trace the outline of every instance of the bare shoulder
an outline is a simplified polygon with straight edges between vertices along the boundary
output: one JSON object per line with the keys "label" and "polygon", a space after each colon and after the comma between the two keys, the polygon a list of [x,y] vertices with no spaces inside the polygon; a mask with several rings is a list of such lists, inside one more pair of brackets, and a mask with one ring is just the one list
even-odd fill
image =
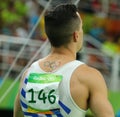
{"label": "bare shoulder", "polygon": [[83,66],[78,67],[78,69],[76,69],[76,73],[78,76],[80,82],[84,83],[84,84],[87,88],[89,93],[89,97],[88,106],[92,112],[93,112],[96,117],[114,117],[114,112],[112,106],[109,101],[108,98],[108,91],[106,83],[102,74],[97,69],[90,67],[86,65],[81,65]]}
{"label": "bare shoulder", "polygon": [[96,69],[87,65],[81,65],[81,67],[80,65],[76,71],[77,73],[78,74],[83,77],[85,77],[85,81],[86,79],[91,80],[96,80],[103,79],[103,77],[101,73],[99,73],[101,72]]}
{"label": "bare shoulder", "polygon": [[78,73],[76,73],[78,76],[79,80],[86,84],[87,85],[89,89],[99,88],[100,90],[100,88],[104,89],[102,88],[106,89],[107,88],[106,85],[103,75],[102,76],[101,72],[94,68],[87,65],[82,65],[79,67],[78,68],[76,71]]}

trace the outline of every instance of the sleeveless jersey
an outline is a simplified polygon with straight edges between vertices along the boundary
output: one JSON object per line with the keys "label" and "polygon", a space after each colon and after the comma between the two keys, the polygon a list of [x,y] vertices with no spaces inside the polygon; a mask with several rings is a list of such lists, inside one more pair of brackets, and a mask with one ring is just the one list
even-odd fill
{"label": "sleeveless jersey", "polygon": [[24,115],[24,117],[77,117],[77,116],[81,117],[85,117],[86,111],[79,108],[75,103],[72,98],[70,92],[70,79],[72,74],[77,67],[83,64],[82,62],[76,60],[66,64],[57,70],[53,72],[46,72],[41,69],[39,65],[38,61],[34,62],[31,66],[23,82],[23,87],[21,88],[20,97],[20,101],[21,105]]}

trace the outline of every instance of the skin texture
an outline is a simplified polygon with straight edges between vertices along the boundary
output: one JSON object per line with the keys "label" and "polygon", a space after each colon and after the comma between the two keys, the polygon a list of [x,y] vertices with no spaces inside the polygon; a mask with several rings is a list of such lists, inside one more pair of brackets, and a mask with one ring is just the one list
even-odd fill
{"label": "skin texture", "polygon": [[[72,75],[70,83],[70,89],[71,95],[77,105],[81,108],[85,110],[87,110],[89,107],[93,113],[95,117],[114,117],[114,113],[111,105],[108,99],[107,88],[104,79],[102,75],[99,71],[84,64],[84,65],[79,66],[74,72]],[[47,56],[44,58],[39,60],[39,64],[41,68],[42,69],[47,72],[51,72],[58,69],[65,64],[72,61],[76,59],[76,54],[82,47],[83,40],[83,36],[82,23],[80,26],[80,29],[75,31],[72,36],[71,38],[71,42],[65,47],[66,46],[62,46],[58,48],[52,47],[51,53]],[[18,94],[16,97],[16,99],[14,109],[14,116],[12,117],[23,117],[23,116],[19,101],[19,91]],[[22,87],[22,83],[26,73],[22,76],[20,88]],[[77,14],[81,21],[81,19],[79,15],[79,13],[77,13]]]}

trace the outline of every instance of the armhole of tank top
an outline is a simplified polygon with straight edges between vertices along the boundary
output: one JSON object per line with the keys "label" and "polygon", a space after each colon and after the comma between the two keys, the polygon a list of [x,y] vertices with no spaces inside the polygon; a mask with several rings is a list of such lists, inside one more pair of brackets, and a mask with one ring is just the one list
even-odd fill
{"label": "armhole of tank top", "polygon": [[63,67],[62,71],[65,75],[65,79],[62,80],[66,83],[64,83],[66,88],[66,91],[65,92],[69,94],[70,95],[71,95],[70,90],[70,83],[71,77],[74,72],[77,68],[79,66],[83,64],[84,63],[78,62],[77,60],[75,61],[74,61],[68,64]]}
{"label": "armhole of tank top", "polygon": [[73,64],[75,64],[74,69],[73,69],[69,78],[69,81],[67,83],[67,93],[68,93],[70,97],[69,97],[71,101],[75,106],[77,109],[85,113],[86,113],[86,110],[81,109],[75,102],[72,97],[70,90],[70,83],[71,77],[75,70],[80,66],[84,64],[83,62],[78,62],[78,61]]}

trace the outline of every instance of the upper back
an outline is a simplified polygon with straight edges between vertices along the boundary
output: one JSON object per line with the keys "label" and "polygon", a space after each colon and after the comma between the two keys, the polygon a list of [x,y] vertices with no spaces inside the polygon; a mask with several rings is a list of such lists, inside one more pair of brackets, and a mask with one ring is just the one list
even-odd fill
{"label": "upper back", "polygon": [[[75,97],[70,95],[75,95],[69,90],[70,83],[70,79],[72,80],[73,78],[71,77],[75,77],[74,73],[76,68],[82,64],[84,64],[78,61],[73,61],[71,62],[66,64],[62,67],[54,72],[50,74],[46,72],[41,69],[38,62],[35,62],[28,71],[27,76],[29,78],[28,81],[31,81],[35,79],[35,76],[38,79],[39,79],[41,75],[44,81],[44,77],[53,78],[55,82],[49,83],[48,82],[45,84],[41,84],[41,86],[30,84],[32,83],[27,83],[26,87],[25,85],[25,90],[29,92],[33,95],[32,91],[34,90],[38,91],[38,90],[42,92],[37,94],[40,96],[38,96],[40,100],[38,100],[38,98],[36,102],[40,102],[37,104],[38,103],[34,104],[33,103],[29,105],[29,106],[33,108],[34,107],[39,110],[39,105],[41,105],[40,99],[41,101],[42,99],[42,106],[40,108],[44,110],[45,109],[49,110],[50,108],[51,110],[58,109],[60,106],[62,111],[63,110],[64,110],[62,106],[61,107],[61,103],[64,103],[71,111],[71,116],[77,113],[82,116],[85,115],[85,111],[81,109],[79,105],[75,104],[77,102],[74,102],[72,97]],[[30,96],[28,93],[27,96],[29,99],[29,101],[34,101],[32,102],[36,101],[33,99],[34,97],[30,97]],[[47,91],[48,91],[47,98],[46,96],[44,93],[44,90]],[[65,97],[68,96],[69,98],[70,99],[65,101],[65,99],[69,99]],[[63,115],[67,116],[66,114],[62,112]],[[46,103],[46,98],[49,101]],[[57,94],[59,91],[60,95],[60,96]],[[57,101],[57,103],[53,103],[55,102],[56,99]],[[22,100],[26,102],[27,104],[26,100]],[[62,77],[62,82],[61,79],[61,75]],[[56,93],[55,90],[58,90]],[[60,86],[59,83],[59,81],[60,82]],[[58,77],[55,76],[57,75]],[[55,81],[57,80],[58,82]],[[35,80],[34,83],[36,82]],[[75,92],[77,91],[76,89]],[[59,106],[58,104],[59,101]],[[36,81],[38,82],[40,81]],[[58,87],[59,84],[59,88]],[[69,93],[71,92],[71,94]],[[36,96],[35,98],[36,100]],[[45,106],[45,102],[46,104]],[[34,110],[33,112],[35,112]],[[69,114],[68,116],[70,116]],[[72,86],[73,88],[73,85]],[[47,87],[47,90],[46,89]],[[82,93],[82,90],[81,91]],[[64,94],[61,94],[62,93]]]}

